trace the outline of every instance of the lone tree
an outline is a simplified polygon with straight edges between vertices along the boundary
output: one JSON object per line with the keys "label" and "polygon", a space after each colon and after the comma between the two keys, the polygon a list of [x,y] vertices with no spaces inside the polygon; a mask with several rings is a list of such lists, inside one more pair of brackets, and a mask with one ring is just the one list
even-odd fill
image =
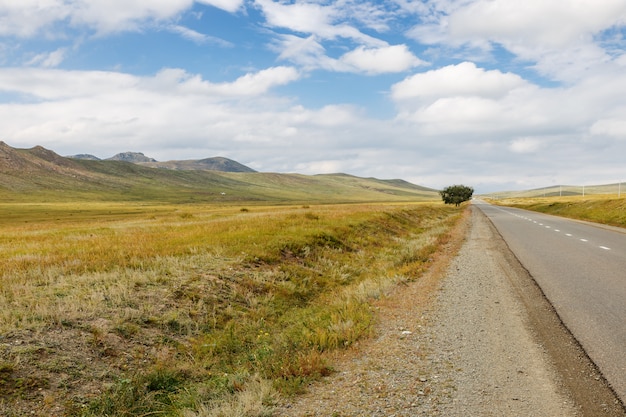
{"label": "lone tree", "polygon": [[440,193],[445,204],[454,204],[458,207],[462,202],[467,201],[471,199],[474,191],[472,187],[461,185],[454,185],[446,187]]}

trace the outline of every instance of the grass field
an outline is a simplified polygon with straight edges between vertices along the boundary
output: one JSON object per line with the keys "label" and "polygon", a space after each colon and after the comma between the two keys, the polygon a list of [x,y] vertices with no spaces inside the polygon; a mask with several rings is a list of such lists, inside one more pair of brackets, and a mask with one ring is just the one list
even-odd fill
{"label": "grass field", "polygon": [[605,195],[599,194],[598,195],[574,196],[575,195],[566,196],[519,198],[510,198],[493,201],[499,204],[527,209],[555,215],[621,227],[626,227],[626,196],[619,198],[614,194]]}
{"label": "grass field", "polygon": [[277,396],[298,394],[309,381],[333,372],[326,355],[371,334],[375,314],[372,303],[403,283],[420,278],[460,217],[460,210],[437,203],[423,203],[263,206],[178,205],[139,203],[28,203],[0,204],[0,415],[7,416],[205,416],[266,415]]}

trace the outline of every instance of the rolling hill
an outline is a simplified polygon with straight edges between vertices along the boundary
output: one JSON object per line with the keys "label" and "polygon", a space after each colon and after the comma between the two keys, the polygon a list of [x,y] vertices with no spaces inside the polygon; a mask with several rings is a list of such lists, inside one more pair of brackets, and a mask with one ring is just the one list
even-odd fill
{"label": "rolling hill", "polygon": [[29,149],[16,149],[0,141],[0,197],[4,202],[93,200],[102,201],[128,201],[203,202],[232,203],[236,202],[297,203],[334,203],[380,201],[422,201],[439,199],[438,191],[399,180],[381,180],[373,178],[362,178],[344,174],[309,175],[250,172],[225,172],[216,170],[171,168],[161,169],[124,161],[65,158],[40,146]]}
{"label": "rolling hill", "polygon": [[213,157],[199,160],[176,160],[161,162],[153,161],[137,162],[138,164],[149,167],[156,168],[162,168],[176,170],[207,170],[227,172],[256,172],[256,171],[244,165],[230,159],[222,157]]}

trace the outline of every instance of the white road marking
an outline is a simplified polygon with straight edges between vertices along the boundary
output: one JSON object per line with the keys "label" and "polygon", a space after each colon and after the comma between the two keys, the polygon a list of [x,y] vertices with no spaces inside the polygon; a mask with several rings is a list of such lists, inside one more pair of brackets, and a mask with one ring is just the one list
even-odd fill
{"label": "white road marking", "polygon": [[[544,225],[543,223],[539,223],[536,221],[530,218],[523,216],[511,213],[510,213],[517,217],[534,223],[547,229],[551,229],[552,227],[548,225]],[[602,249],[610,252],[611,248],[604,246],[599,246]],[[582,242],[588,242],[588,240],[583,238],[578,239]],[[565,236],[570,237],[574,236],[570,233],[565,233]],[[561,232],[561,230],[559,229],[552,229],[556,232]]]}

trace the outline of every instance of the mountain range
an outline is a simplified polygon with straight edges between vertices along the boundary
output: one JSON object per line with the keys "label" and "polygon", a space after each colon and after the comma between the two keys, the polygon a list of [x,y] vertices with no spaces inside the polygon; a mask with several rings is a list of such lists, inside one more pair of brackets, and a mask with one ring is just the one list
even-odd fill
{"label": "mountain range", "polygon": [[[163,168],[177,170],[210,170],[226,172],[256,172],[256,171],[240,163],[230,159],[222,157],[215,157],[196,160],[175,160],[160,162],[153,158],[147,156],[140,152],[123,152],[117,154],[110,158],[104,159],[111,161],[124,161],[155,168]],[[77,155],[68,156],[69,158],[87,160],[101,160],[98,157],[87,154],[79,154]]]}
{"label": "mountain range", "polygon": [[419,201],[440,199],[437,191],[398,179],[388,180],[358,177],[346,174],[330,174],[310,175],[257,172],[234,161],[223,158],[210,158],[198,160],[161,162],[151,161],[128,162],[128,159],[153,159],[139,153],[103,160],[85,155],[64,157],[38,145],[29,149],[14,148],[0,141],[0,202],[69,201],[142,201],[184,203],[191,202],[218,202],[223,203],[246,202],[297,203],[339,203],[375,201]]}

